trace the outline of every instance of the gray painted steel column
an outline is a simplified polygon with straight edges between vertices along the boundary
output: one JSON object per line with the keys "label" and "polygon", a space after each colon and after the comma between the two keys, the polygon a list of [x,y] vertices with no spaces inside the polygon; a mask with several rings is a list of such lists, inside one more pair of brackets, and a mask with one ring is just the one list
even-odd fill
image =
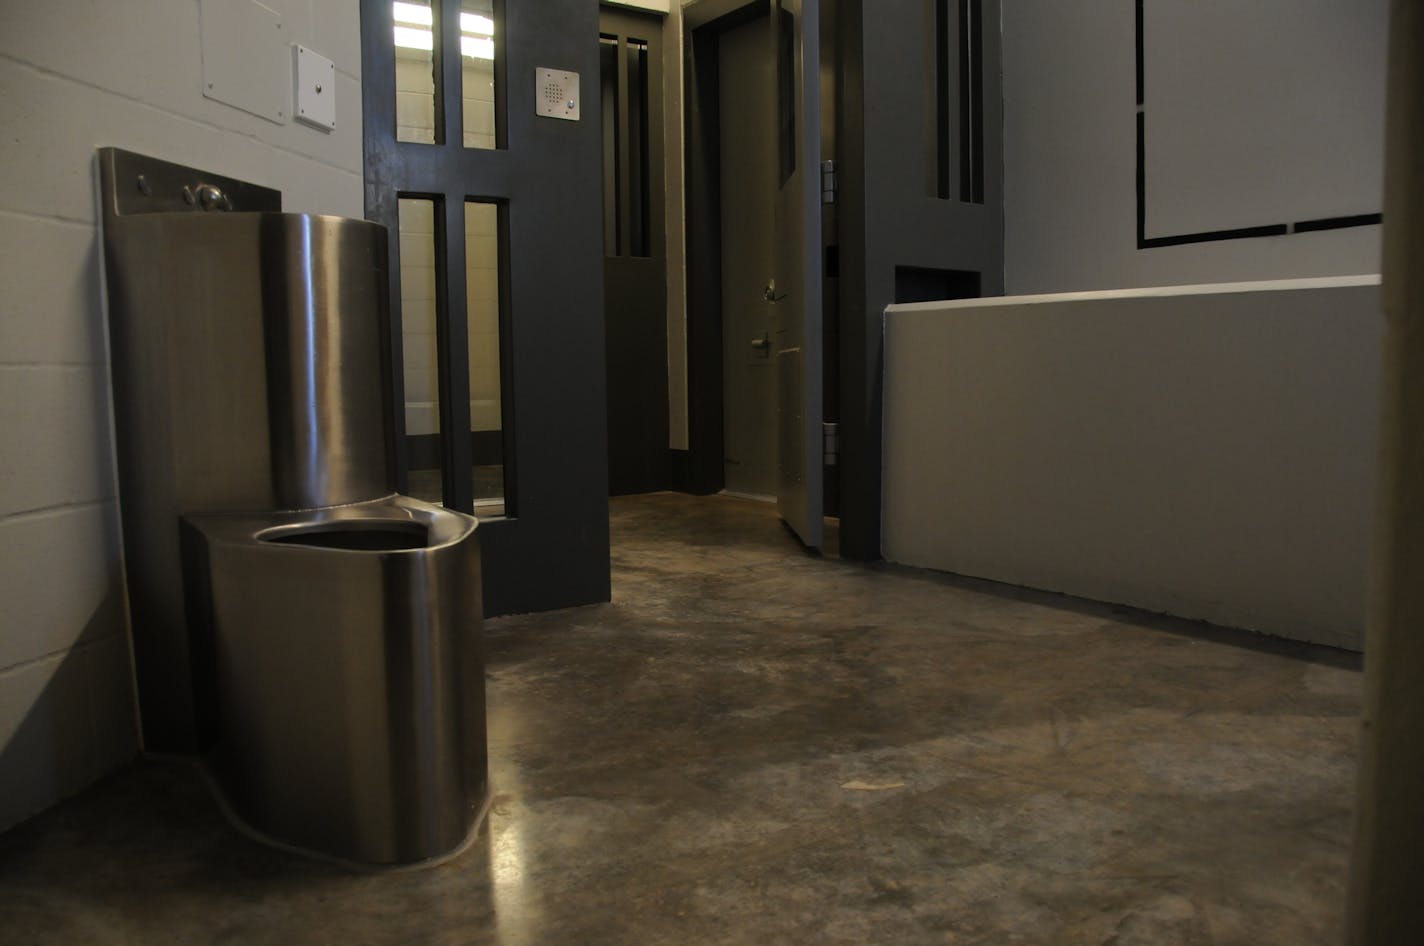
{"label": "gray painted steel column", "polygon": [[930,122],[938,73],[930,45],[920,40],[930,28],[931,5],[840,0],[841,75],[838,136],[840,195],[837,200],[840,234],[840,420],[841,448],[840,554],[846,559],[878,559],[881,553],[883,309],[897,300],[897,267],[971,271],[981,275],[980,295],[995,296],[1004,293],[1000,12],[998,0],[982,2],[982,49],[984,177],[983,203],[933,197],[925,177],[926,157],[932,143]]}
{"label": "gray painted steel column", "polygon": [[1380,497],[1374,583],[1366,645],[1366,685],[1355,842],[1348,910],[1348,941],[1353,945],[1415,942],[1424,924],[1424,896],[1420,896],[1420,880],[1424,875],[1424,269],[1417,264],[1424,253],[1424,35],[1424,0],[1394,0],[1392,5],[1385,199],[1383,293],[1387,324]]}

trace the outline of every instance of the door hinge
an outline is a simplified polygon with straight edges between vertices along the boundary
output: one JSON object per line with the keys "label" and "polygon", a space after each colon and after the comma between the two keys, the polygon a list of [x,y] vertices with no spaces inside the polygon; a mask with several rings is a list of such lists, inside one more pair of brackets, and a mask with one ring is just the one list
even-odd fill
{"label": "door hinge", "polygon": [[834,160],[826,160],[821,163],[821,180],[822,202],[824,206],[836,203],[837,189],[837,179],[836,164]]}
{"label": "door hinge", "polygon": [[839,448],[838,423],[832,422],[823,422],[823,446],[824,466],[833,467],[838,465]]}

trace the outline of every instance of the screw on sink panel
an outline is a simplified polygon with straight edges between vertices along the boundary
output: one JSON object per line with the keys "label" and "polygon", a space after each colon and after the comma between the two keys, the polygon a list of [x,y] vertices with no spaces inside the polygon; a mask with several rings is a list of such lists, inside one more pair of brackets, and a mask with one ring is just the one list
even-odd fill
{"label": "screw on sink panel", "polygon": [[322,86],[318,83],[315,87],[315,91],[318,95],[323,91]]}
{"label": "screw on sink panel", "polygon": [[151,192],[151,187],[145,176],[141,174],[137,176],[137,188],[143,195],[148,196]]}

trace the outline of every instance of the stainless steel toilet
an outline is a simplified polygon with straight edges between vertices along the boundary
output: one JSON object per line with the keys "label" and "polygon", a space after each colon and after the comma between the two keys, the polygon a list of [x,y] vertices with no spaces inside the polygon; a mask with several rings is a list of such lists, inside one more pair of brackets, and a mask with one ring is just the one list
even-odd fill
{"label": "stainless steel toilet", "polygon": [[474,518],[395,493],[386,230],[366,221],[277,211],[281,196],[268,190],[110,148],[99,154],[121,501],[130,610],[145,736],[150,748],[200,750],[229,812],[263,840],[353,862],[391,866],[440,858],[458,849],[477,826],[487,794],[479,555]]}
{"label": "stainless steel toilet", "polygon": [[393,496],[359,504],[283,513],[188,516],[185,521],[202,537],[201,595],[211,616],[221,737],[212,758],[213,774],[234,814],[264,836],[353,861],[387,864],[424,860],[460,848],[483,799],[484,754],[467,748],[484,745],[483,665],[480,656],[479,560],[473,520],[407,497]]}

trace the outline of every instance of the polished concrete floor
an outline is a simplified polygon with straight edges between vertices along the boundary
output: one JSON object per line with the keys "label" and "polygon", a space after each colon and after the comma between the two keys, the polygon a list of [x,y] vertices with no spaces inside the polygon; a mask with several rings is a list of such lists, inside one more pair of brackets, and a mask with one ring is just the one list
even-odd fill
{"label": "polished concrete floor", "polygon": [[258,847],[227,828],[186,763],[143,762],[0,837],[0,940],[7,943],[728,944],[1334,944],[1343,909],[1360,680],[1351,657],[1055,596],[890,566],[864,567],[803,553],[766,506],[742,500],[661,495],[613,501],[614,603],[488,622],[491,777],[496,794],[487,828],[469,853],[434,870],[361,876]]}

